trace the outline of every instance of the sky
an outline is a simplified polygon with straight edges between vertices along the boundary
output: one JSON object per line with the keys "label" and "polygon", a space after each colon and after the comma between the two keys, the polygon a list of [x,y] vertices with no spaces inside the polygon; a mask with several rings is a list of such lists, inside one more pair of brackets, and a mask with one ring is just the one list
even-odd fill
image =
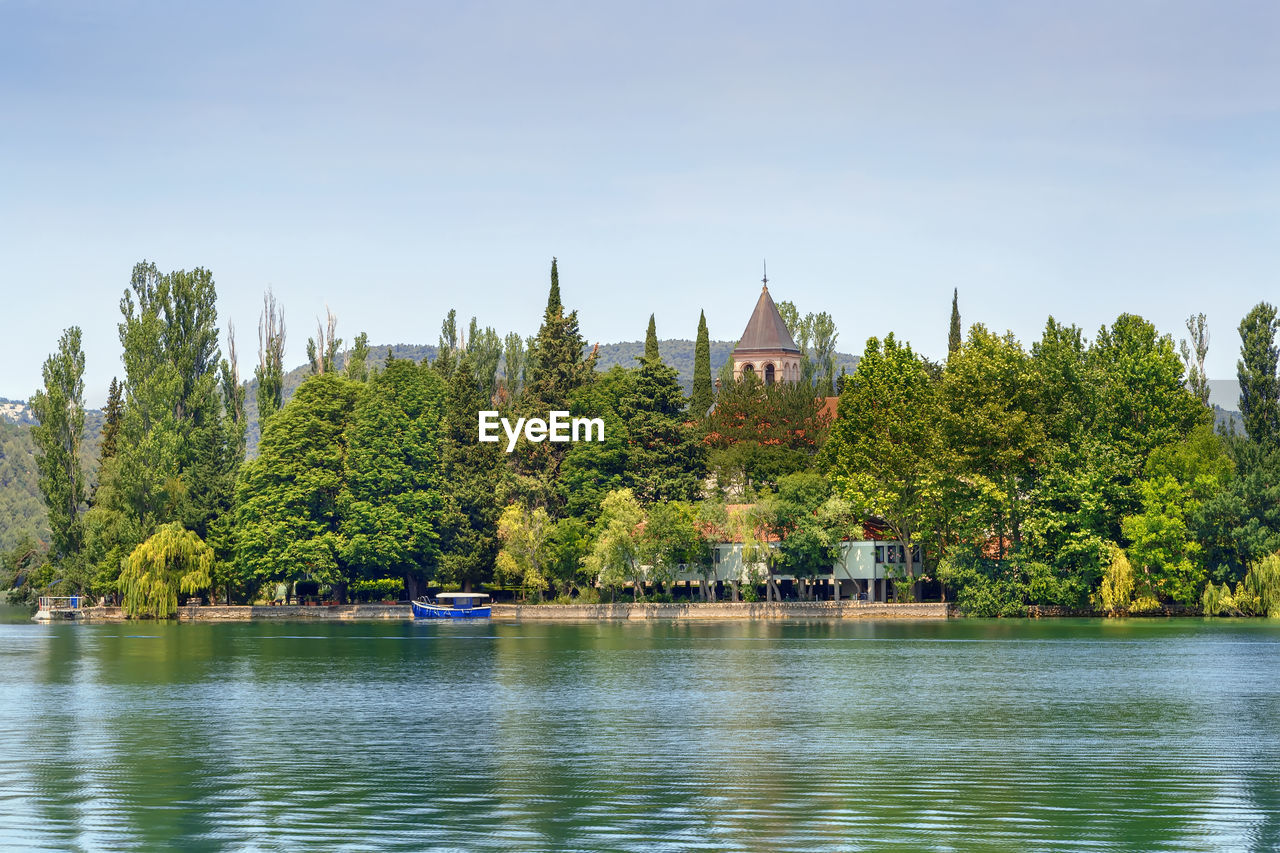
{"label": "sky", "polygon": [[841,351],[860,353],[867,338],[892,331],[935,360],[945,355],[952,290],[958,289],[963,321],[1012,332],[1029,348],[1050,316],[1093,332],[1123,312],[1137,313],[1180,340],[1190,313],[1209,316],[1209,376],[1234,377],[1240,319],[1258,301],[1280,302],[1280,7],[1276,2],[964,2],[336,3],[0,2],[0,396],[27,398],[41,383],[41,364],[66,326],[83,328],[88,405],[101,406],[111,377],[121,373],[117,307],[135,262],[151,259],[163,270],[209,268],[217,281],[220,325],[234,324],[243,375],[257,362],[257,318],[268,286],[285,307],[288,365],[298,364],[327,305],[345,339],[365,330],[374,343],[434,343],[448,309],[503,332],[535,333],[545,301],[551,257],[558,257],[562,292],[589,341],[641,340],[652,312],[661,338],[692,338],[702,309],[713,339],[736,340],[756,302],[765,258],[773,296],[835,317]]}

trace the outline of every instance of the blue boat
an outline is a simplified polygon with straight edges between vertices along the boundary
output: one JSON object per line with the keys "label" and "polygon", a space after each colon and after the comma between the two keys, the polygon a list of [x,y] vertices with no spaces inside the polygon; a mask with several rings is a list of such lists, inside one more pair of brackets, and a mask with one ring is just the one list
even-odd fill
{"label": "blue boat", "polygon": [[488,603],[489,595],[481,593],[459,592],[447,592],[436,594],[434,602],[424,597],[411,602],[414,619],[457,619],[490,618],[491,609]]}

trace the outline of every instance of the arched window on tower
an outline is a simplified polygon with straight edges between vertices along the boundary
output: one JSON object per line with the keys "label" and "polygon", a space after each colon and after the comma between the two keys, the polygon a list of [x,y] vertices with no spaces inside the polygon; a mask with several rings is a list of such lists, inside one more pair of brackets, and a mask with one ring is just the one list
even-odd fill
{"label": "arched window on tower", "polygon": [[750,374],[754,374],[754,366],[750,363],[745,363],[742,367],[741,374],[743,378]]}
{"label": "arched window on tower", "polygon": [[772,385],[775,381],[775,366],[771,363],[767,363],[764,367],[764,381],[766,385]]}

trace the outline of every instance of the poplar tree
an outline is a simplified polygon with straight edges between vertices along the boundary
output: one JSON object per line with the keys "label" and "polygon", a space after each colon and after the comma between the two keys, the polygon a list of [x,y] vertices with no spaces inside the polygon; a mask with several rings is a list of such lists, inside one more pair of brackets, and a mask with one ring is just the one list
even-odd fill
{"label": "poplar tree", "polygon": [[359,382],[365,382],[369,377],[369,372],[367,362],[369,350],[367,333],[361,332],[354,340],[352,349],[346,353],[344,368],[347,378]]}
{"label": "poplar tree", "polygon": [[1251,440],[1261,445],[1271,446],[1275,443],[1280,429],[1280,380],[1277,376],[1277,364],[1280,359],[1280,353],[1275,340],[1276,332],[1280,327],[1276,307],[1262,301],[1249,312],[1239,325],[1241,340],[1241,358],[1238,362],[1237,371],[1241,390],[1240,407],[1244,428]]}
{"label": "poplar tree", "polygon": [[1188,317],[1186,326],[1191,337],[1190,345],[1186,340],[1181,341],[1180,351],[1187,373],[1187,385],[1204,406],[1209,406],[1210,391],[1204,365],[1209,345],[1209,335],[1206,318],[1202,312]]}
{"label": "poplar tree", "polygon": [[283,406],[283,350],[286,338],[286,331],[282,309],[269,288],[264,296],[262,313],[259,322],[259,363],[254,373],[258,382],[257,399],[259,423],[263,423]]}
{"label": "poplar tree", "polygon": [[118,327],[125,365],[124,408],[117,439],[117,454],[99,473],[91,530],[86,546],[89,562],[98,569],[98,584],[114,583],[122,560],[160,524],[177,520],[204,539],[212,522],[230,507],[234,479],[242,451],[234,416],[224,417],[224,401],[218,385],[221,362],[214,281],[210,271],[200,268],[160,274],[154,263],[138,263],[120,303],[122,321]]}
{"label": "poplar tree", "polygon": [[337,356],[343,339],[336,337],[337,316],[326,306],[326,322],[322,325],[317,317],[317,334],[315,338],[309,338],[307,345],[307,356],[312,376],[334,372]]}
{"label": "poplar tree", "polygon": [[523,389],[527,362],[525,339],[517,332],[511,332],[506,335],[504,343],[503,356],[503,362],[504,384],[508,397],[514,398],[520,394]]}
{"label": "poplar tree", "polygon": [[485,399],[491,402],[497,392],[497,373],[503,354],[503,340],[492,327],[486,327],[481,330],[475,317],[470,320],[469,336],[466,345],[466,351],[470,361],[476,382],[483,393]]}
{"label": "poplar tree", "polygon": [[81,544],[80,512],[85,496],[84,476],[81,470],[79,452],[85,416],[83,398],[83,375],[85,360],[81,347],[81,329],[72,327],[62,333],[57,352],[49,356],[43,367],[44,387],[32,396],[30,404],[37,423],[32,429],[32,437],[36,446],[36,463],[39,474],[39,486],[48,509],[52,553],[56,559],[63,560],[78,554]]}
{"label": "poplar tree", "polygon": [[700,312],[700,316],[695,347],[693,386],[689,406],[690,415],[699,419],[704,418],[714,402],[714,392],[712,383],[710,363],[709,335],[704,312]]}

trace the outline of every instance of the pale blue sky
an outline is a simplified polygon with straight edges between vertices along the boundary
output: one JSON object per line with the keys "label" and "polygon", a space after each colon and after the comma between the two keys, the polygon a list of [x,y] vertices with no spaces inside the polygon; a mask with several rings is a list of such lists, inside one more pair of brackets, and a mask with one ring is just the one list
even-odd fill
{"label": "pale blue sky", "polygon": [[1211,324],[1210,375],[1233,376],[1239,318],[1259,299],[1280,300],[1280,3],[703,3],[319,3],[0,2],[0,340],[0,396],[27,397],[39,384],[40,363],[66,325],[84,328],[90,404],[99,405],[119,364],[117,303],[134,261],[152,258],[164,269],[207,266],[218,280],[221,319],[236,323],[244,373],[251,374],[262,291],[270,284],[286,307],[290,365],[301,362],[307,337],[328,303],[346,339],[364,329],[375,342],[433,343],[449,306],[501,330],[536,331],[552,254],[560,257],[563,294],[591,341],[638,339],[653,311],[662,337],[692,337],[702,308],[714,339],[738,337],[758,293],[761,257],[767,257],[774,297],[835,315],[842,350],[860,352],[867,336],[894,330],[933,358],[944,354],[951,288],[959,287],[964,320],[1012,330],[1029,346],[1049,314],[1092,330],[1128,310],[1181,337],[1186,315],[1203,309]]}

